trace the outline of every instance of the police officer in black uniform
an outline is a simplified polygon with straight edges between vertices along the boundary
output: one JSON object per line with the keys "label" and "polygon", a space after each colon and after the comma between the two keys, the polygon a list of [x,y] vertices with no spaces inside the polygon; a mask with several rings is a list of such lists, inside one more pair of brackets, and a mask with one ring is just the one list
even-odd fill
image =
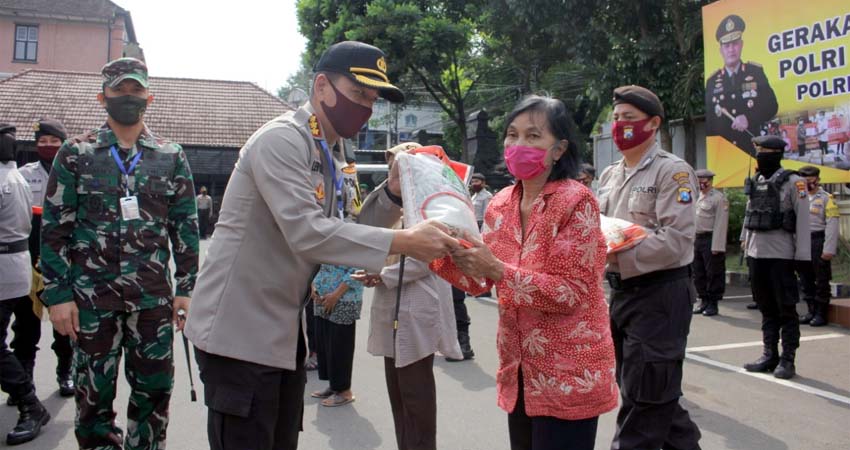
{"label": "police officer in black uniform", "polygon": [[[33,125],[38,156],[38,161],[27,164],[20,169],[20,173],[28,183],[33,194],[33,206],[42,207],[53,160],[59,148],[67,137],[66,129],[60,121],[50,118],[42,118]],[[12,326],[14,337],[10,346],[28,374],[32,377],[41,334],[41,320],[33,311],[33,305],[29,298],[22,298],[15,307],[15,320]],[[73,351],[69,337],[61,335],[54,328],[52,348],[57,358],[56,373],[60,396],[65,397],[73,396],[75,392],[72,369]],[[41,214],[32,214],[32,229],[29,239],[29,248],[34,270],[38,270],[37,265],[40,254],[40,242]],[[14,397],[8,397],[7,404],[14,405],[16,400]]]}
{"label": "police officer in black uniform", "polygon": [[[751,286],[754,299],[762,313],[763,355],[755,361],[744,366],[748,372],[772,372],[776,378],[789,379],[795,375],[795,353],[799,346],[800,332],[796,304],[799,300],[795,265],[802,261],[809,262],[811,257],[809,207],[806,181],[794,172],[783,169],[780,164],[786,143],[778,136],[766,135],[753,139],[757,152],[758,169],[753,177],[748,179],[745,186],[745,192],[749,197],[744,220],[745,236],[744,241],[747,257],[751,258]],[[782,353],[777,352],[781,336]]]}
{"label": "police officer in black uniform", "polygon": [[706,135],[711,136],[720,136],[752,155],[754,151],[752,137],[759,135],[762,124],[774,117],[778,109],[777,100],[761,65],[753,62],[742,62],[741,55],[743,44],[742,34],[745,29],[745,23],[742,18],[736,15],[729,15],[720,22],[716,32],[716,38],[720,45],[720,52],[724,61],[724,67],[718,70],[708,77],[705,93]]}

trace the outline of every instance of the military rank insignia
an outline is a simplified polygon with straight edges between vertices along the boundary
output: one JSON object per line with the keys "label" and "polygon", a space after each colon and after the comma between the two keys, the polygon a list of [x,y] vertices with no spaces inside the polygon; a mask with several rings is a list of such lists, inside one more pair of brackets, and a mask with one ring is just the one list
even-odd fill
{"label": "military rank insignia", "polygon": [[678,193],[677,202],[684,204],[688,204],[692,202],[692,192],[690,188],[685,187],[681,187],[678,189]]}
{"label": "military rank insignia", "polygon": [[798,194],[800,198],[805,198],[807,195],[806,182],[801,180],[802,181],[799,181],[795,182],[795,187],[797,188]]}
{"label": "military rank insignia", "polygon": [[634,127],[629,125],[623,127],[624,138],[629,140],[633,139],[634,135]]}
{"label": "military rank insignia", "polygon": [[321,133],[318,122],[317,118],[315,115],[311,115],[308,122],[311,133],[314,138],[321,138]]}

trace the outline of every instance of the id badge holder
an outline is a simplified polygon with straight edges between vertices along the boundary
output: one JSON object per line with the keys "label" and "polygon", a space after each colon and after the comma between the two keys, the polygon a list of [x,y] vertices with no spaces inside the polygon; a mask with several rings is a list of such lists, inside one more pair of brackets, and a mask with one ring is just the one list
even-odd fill
{"label": "id badge holder", "polygon": [[140,214],[139,209],[138,200],[136,196],[128,196],[120,198],[120,202],[122,214],[122,219],[126,221],[140,219]]}

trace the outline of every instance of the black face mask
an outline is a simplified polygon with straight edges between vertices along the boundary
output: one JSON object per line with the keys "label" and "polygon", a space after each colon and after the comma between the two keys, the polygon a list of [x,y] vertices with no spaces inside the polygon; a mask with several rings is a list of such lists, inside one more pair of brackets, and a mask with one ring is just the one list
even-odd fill
{"label": "black face mask", "polygon": [[143,98],[131,95],[126,95],[117,97],[105,97],[106,105],[106,110],[111,118],[120,124],[128,126],[133,125],[139,122],[143,113],[145,112],[147,104],[147,98]]}
{"label": "black face mask", "polygon": [[775,172],[781,168],[782,152],[763,153],[758,153],[756,157],[758,164],[759,172],[766,177],[772,176]]}

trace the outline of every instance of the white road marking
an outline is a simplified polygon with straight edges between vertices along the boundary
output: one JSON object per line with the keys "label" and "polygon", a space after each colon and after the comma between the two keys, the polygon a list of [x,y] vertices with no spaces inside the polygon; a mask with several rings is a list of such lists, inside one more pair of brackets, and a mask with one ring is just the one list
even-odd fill
{"label": "white road marking", "polygon": [[747,299],[752,298],[752,295],[738,295],[736,296],[723,296],[723,300],[734,299]]}
{"label": "white road marking", "polygon": [[778,379],[772,376],[773,374],[748,372],[743,368],[713,360],[702,356],[690,354],[686,354],[686,358],[695,361],[708,365],[740,374],[749,376],[784,386],[831,400],[850,406],[850,398],[827,391],[791,381],[787,380]]}
{"label": "white road marking", "polygon": [[[753,341],[749,342],[727,344],[710,346],[694,347],[685,349],[689,352],[704,352],[709,351],[742,348],[763,346],[763,341]],[[828,333],[830,334],[825,334],[802,337],[800,339],[801,342],[818,340],[844,337],[848,337],[848,335],[836,333]]]}

